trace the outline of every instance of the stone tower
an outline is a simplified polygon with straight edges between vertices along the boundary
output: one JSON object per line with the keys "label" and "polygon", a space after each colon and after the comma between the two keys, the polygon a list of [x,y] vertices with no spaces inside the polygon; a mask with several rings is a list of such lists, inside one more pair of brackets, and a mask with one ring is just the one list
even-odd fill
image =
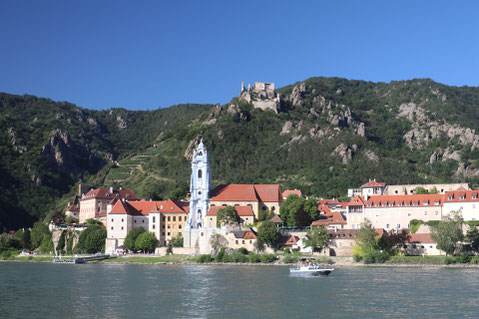
{"label": "stone tower", "polygon": [[187,229],[202,229],[205,225],[204,219],[208,209],[210,184],[211,180],[210,175],[210,167],[206,149],[201,139],[200,143],[196,149],[192,161],[192,171],[190,189],[191,196],[190,197],[188,222],[185,227]]}

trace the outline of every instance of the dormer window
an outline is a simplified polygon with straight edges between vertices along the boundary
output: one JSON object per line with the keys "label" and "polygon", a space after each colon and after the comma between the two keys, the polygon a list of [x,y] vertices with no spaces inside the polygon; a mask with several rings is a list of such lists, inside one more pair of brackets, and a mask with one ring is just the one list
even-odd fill
{"label": "dormer window", "polygon": [[106,196],[109,197],[110,195],[110,193],[107,193]]}
{"label": "dormer window", "polygon": [[473,201],[474,200],[477,199],[477,196],[472,196]]}
{"label": "dormer window", "polygon": [[200,150],[198,153],[198,156],[203,156],[203,154]]}
{"label": "dormer window", "polygon": [[450,196],[449,195],[448,200],[452,200],[453,198],[454,197]]}
{"label": "dormer window", "polygon": [[386,207],[388,205],[385,203],[381,205],[384,207]]}
{"label": "dormer window", "polygon": [[460,200],[464,200],[464,196],[462,196],[461,195]]}
{"label": "dormer window", "polygon": [[392,207],[393,205],[393,203],[390,203],[389,206]]}
{"label": "dormer window", "polygon": [[128,194],[126,194],[126,197],[130,197],[130,195]]}
{"label": "dormer window", "polygon": [[376,207],[380,207],[379,206],[378,202],[377,204],[375,204]]}
{"label": "dormer window", "polygon": [[402,205],[402,203],[399,203],[398,206],[401,207]]}

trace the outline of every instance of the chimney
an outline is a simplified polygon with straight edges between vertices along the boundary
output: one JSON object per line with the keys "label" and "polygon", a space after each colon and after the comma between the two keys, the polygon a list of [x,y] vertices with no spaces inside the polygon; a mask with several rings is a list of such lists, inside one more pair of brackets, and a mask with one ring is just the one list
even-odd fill
{"label": "chimney", "polygon": [[122,190],[122,187],[119,187],[119,190]]}
{"label": "chimney", "polygon": [[113,188],[111,185],[109,189],[110,193],[113,193]]}

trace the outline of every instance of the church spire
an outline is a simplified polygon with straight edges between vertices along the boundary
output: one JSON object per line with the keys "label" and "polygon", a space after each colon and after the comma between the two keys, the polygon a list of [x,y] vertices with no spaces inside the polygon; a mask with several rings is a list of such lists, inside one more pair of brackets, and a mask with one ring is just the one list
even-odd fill
{"label": "church spire", "polygon": [[196,229],[203,228],[205,224],[204,222],[204,218],[208,210],[210,185],[211,181],[209,161],[206,148],[203,143],[202,138],[195,151],[192,161],[192,171],[190,189],[190,199],[188,220],[186,226],[187,229]]}

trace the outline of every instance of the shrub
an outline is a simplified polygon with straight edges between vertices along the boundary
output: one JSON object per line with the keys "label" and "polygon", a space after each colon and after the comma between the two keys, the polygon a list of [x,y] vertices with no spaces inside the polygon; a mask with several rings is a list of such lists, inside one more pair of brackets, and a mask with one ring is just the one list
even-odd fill
{"label": "shrub", "polygon": [[250,263],[257,263],[261,262],[261,260],[260,255],[254,253],[250,253],[248,256],[248,259]]}
{"label": "shrub", "polygon": [[242,247],[238,249],[239,252],[244,255],[248,255],[248,253],[249,253],[247,249],[243,247]]}
{"label": "shrub", "polygon": [[225,255],[225,249],[226,251],[225,247],[222,247],[218,253],[215,257],[215,260],[218,262],[222,262]]}
{"label": "shrub", "polygon": [[261,257],[261,262],[264,263],[269,263],[274,262],[277,258],[277,256],[273,254],[262,254]]}
{"label": "shrub", "polygon": [[291,249],[290,251],[289,247],[284,247],[283,251],[284,251],[285,254],[290,254],[291,253]]}
{"label": "shrub", "polygon": [[479,264],[479,256],[473,256],[470,261],[471,264]]}
{"label": "shrub", "polygon": [[454,257],[451,257],[449,256],[444,259],[444,264],[447,265],[456,263],[456,261]]}
{"label": "shrub", "polygon": [[386,262],[389,258],[389,256],[386,252],[382,252],[377,250],[375,250],[362,256],[362,261],[363,259],[364,264],[378,263],[382,263]]}
{"label": "shrub", "polygon": [[461,254],[455,257],[456,262],[459,263],[470,263],[471,259],[471,256],[466,253],[461,253]]}
{"label": "shrub", "polygon": [[283,262],[286,263],[296,263],[298,261],[298,257],[293,256],[290,254],[285,254],[284,259],[283,257]]}
{"label": "shrub", "polygon": [[199,256],[198,255],[197,262],[201,263],[205,263],[212,262],[214,259],[214,257],[209,254],[203,254]]}
{"label": "shrub", "polygon": [[356,262],[361,262],[362,260],[362,256],[358,254],[354,254],[353,256],[353,260]]}

